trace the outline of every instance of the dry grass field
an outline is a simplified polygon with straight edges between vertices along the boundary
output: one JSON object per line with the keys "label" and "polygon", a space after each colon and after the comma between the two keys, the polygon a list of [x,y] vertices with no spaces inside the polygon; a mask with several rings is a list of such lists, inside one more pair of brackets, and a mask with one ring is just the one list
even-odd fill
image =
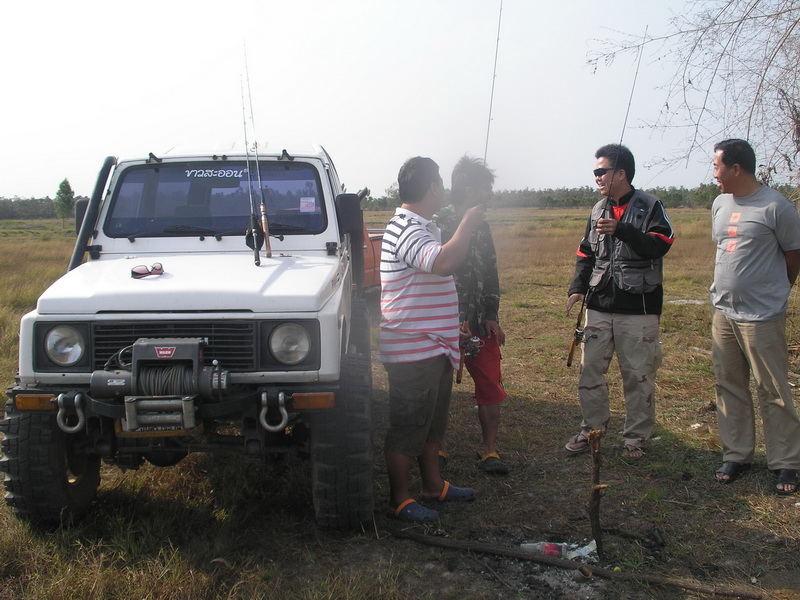
{"label": "dry grass field", "polygon": [[[477,469],[480,435],[469,376],[454,388],[446,479],[478,489],[478,499],[471,504],[438,506],[443,518],[436,526],[410,528],[386,517],[388,486],[381,450],[387,410],[386,378],[381,365],[373,360],[375,416],[375,511],[373,527],[358,533],[322,532],[314,526],[306,465],[295,459],[268,465],[235,457],[192,455],[173,469],[149,467],[123,473],[105,466],[95,509],[83,524],[43,531],[15,519],[7,507],[0,507],[0,600],[111,598],[138,599],[422,599],[485,600],[521,598],[590,599],[708,598],[735,588],[745,597],[800,598],[800,496],[778,497],[760,444],[753,470],[731,486],[716,485],[712,477],[721,460],[713,408],[714,384],[710,356],[710,308],[706,297],[714,263],[708,210],[671,210],[678,239],[665,261],[665,311],[662,318],[663,365],[658,377],[658,426],[644,460],[624,460],[615,437],[623,419],[618,372],[611,367],[612,433],[603,441],[601,481],[606,484],[600,512],[607,559],[599,566],[616,571],[620,579],[578,578],[574,572],[488,551],[487,547],[515,550],[521,543],[546,540],[584,545],[591,537],[586,507],[590,489],[590,456],[568,456],[562,447],[581,422],[576,393],[577,365],[564,365],[576,317],[564,315],[567,287],[587,215],[585,210],[498,209],[489,214],[497,247],[503,293],[500,317],[508,339],[504,352],[504,381],[510,396],[503,409],[499,448],[513,470],[507,477],[492,477]],[[67,268],[72,239],[56,222],[40,226],[0,223],[0,271],[4,292],[0,302],[0,367],[10,385],[16,362],[16,321],[35,304],[38,293]],[[796,297],[791,296],[788,333],[795,349],[800,339]],[[462,547],[443,548],[399,537],[406,531]],[[390,213],[366,213],[369,228],[383,227]],[[791,379],[797,383],[800,366],[794,349]]]}

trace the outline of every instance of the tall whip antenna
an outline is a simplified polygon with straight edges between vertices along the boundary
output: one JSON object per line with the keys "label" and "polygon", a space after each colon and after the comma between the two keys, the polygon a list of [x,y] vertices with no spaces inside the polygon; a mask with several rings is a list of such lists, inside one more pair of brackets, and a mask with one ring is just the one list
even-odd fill
{"label": "tall whip antenna", "polygon": [[628,118],[636,85],[637,80],[645,43],[646,42],[648,26],[647,25],[643,37],[643,42],[639,52],[634,78],[629,97],[629,101],[626,110],[622,131],[620,137],[620,144],[621,146]]}
{"label": "tall whip antenna", "polygon": [[250,110],[250,117],[254,138],[254,148],[258,185],[260,197],[260,205],[261,225],[264,235],[264,240],[266,257],[270,258],[272,254],[269,236],[269,228],[266,205],[261,177],[258,149],[258,141],[254,119],[254,115],[247,57],[246,44],[244,48],[245,70]]}
{"label": "tall whip antenna", "polygon": [[[587,341],[585,332],[582,326],[583,316],[592,288],[589,287],[583,297],[566,363],[567,367],[571,366],[575,349],[578,345]],[[646,27],[639,53],[637,64],[627,106],[619,143],[620,147],[622,144],[635,89],[647,34],[648,27]],[[620,152],[618,150],[615,155],[612,170],[612,174],[607,193],[603,210],[603,215],[607,214],[611,200],[611,190],[617,170],[617,164]],[[595,243],[594,254],[597,255],[601,241],[604,235],[598,235]],[[611,255],[613,261],[613,251]]]}
{"label": "tall whip antenna", "polygon": [[502,14],[502,7],[503,1],[501,0],[500,5],[498,22],[496,46],[492,82],[490,98],[490,102],[488,119],[484,154],[483,158],[485,166],[488,152],[488,148],[489,134],[492,118],[493,98],[495,85],[497,61],[499,49],[500,33]]}

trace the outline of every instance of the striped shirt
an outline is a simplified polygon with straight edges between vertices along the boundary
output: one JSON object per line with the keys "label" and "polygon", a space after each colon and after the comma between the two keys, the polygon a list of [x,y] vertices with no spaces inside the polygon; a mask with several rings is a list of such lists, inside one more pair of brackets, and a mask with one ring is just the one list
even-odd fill
{"label": "striped shirt", "polygon": [[448,356],[453,367],[457,368],[460,360],[458,306],[458,299],[453,277],[432,274],[431,269],[441,250],[441,233],[437,226],[428,220],[408,210],[397,208],[395,215],[388,223],[383,238],[380,267],[381,283],[380,361],[386,363],[415,362],[444,354]]}

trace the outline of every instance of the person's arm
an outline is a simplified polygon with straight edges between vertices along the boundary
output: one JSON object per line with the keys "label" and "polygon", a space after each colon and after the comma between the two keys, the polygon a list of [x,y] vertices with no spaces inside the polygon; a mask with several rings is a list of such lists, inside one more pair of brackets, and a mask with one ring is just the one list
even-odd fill
{"label": "person's arm", "polygon": [[477,252],[480,256],[483,269],[482,277],[483,287],[480,299],[484,313],[484,321],[489,322],[499,322],[500,290],[499,274],[497,264],[496,253],[490,229],[487,223],[476,233]]}
{"label": "person's arm", "polygon": [[784,252],[787,268],[787,275],[791,286],[794,284],[800,271],[800,248],[795,250],[785,251]]}
{"label": "person's arm", "polygon": [[501,346],[505,344],[505,334],[499,323],[500,287],[496,256],[496,252],[488,225],[486,225],[485,245],[480,248],[484,265],[484,283],[482,299],[485,316],[485,325],[488,337],[495,337]]}
{"label": "person's arm", "polygon": [[452,275],[465,258],[470,245],[472,232],[483,222],[486,206],[480,205],[467,210],[453,236],[446,244],[442,245],[441,249],[433,264],[431,273],[441,276]]}
{"label": "person's arm", "polygon": [[646,232],[640,230],[631,223],[625,222],[617,222],[613,229],[613,235],[630,246],[637,254],[643,258],[653,259],[662,257],[668,252],[674,241],[674,232],[662,204],[658,202],[654,210]]}
{"label": "person's arm", "polygon": [[576,252],[576,259],[575,268],[572,281],[568,289],[568,311],[576,301],[581,301],[583,296],[588,290],[588,284],[594,263],[594,250],[590,242],[590,235],[592,223],[591,216],[587,223],[584,236],[580,242]]}
{"label": "person's arm", "polygon": [[586,295],[582,293],[573,293],[568,297],[566,309],[566,314],[569,315],[573,305],[579,302],[582,303]]}

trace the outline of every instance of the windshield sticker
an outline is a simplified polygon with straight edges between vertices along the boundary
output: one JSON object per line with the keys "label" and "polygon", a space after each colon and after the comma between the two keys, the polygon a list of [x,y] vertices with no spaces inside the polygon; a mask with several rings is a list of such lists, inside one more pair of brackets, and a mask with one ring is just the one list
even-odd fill
{"label": "windshield sticker", "polygon": [[228,178],[241,178],[246,171],[243,169],[194,169],[185,171],[187,178],[207,178],[211,177]]}
{"label": "windshield sticker", "polygon": [[300,213],[316,212],[316,199],[313,197],[300,197]]}

